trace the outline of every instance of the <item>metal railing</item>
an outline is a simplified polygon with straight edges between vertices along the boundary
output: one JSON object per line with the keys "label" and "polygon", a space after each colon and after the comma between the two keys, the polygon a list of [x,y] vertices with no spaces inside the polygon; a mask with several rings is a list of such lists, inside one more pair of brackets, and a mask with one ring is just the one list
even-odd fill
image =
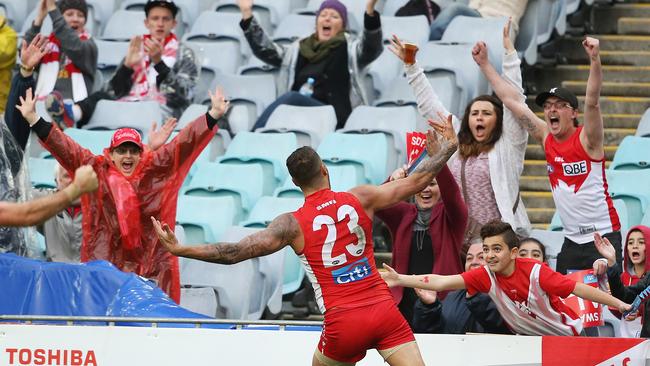
{"label": "metal railing", "polygon": [[0,323],[15,322],[19,322],[27,324],[54,322],[65,322],[66,325],[81,325],[81,323],[105,323],[109,326],[118,326],[122,323],[148,323],[155,328],[161,323],[170,324],[192,324],[196,328],[202,328],[202,325],[214,324],[231,325],[235,326],[235,329],[244,329],[244,326],[250,325],[261,326],[278,326],[281,331],[286,329],[287,326],[321,326],[324,324],[320,321],[273,320],[245,320],[223,319],[204,319],[182,318],[133,317],[99,316],[58,316],[36,315],[0,315]]}

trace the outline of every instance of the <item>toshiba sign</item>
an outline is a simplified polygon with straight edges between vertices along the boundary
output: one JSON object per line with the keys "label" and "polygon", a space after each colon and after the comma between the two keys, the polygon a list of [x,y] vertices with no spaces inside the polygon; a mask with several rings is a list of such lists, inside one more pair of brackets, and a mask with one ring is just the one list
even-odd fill
{"label": "toshiba sign", "polygon": [[52,349],[38,348],[34,349],[28,348],[6,348],[4,357],[7,362],[6,364],[10,366],[15,365],[45,365],[68,366],[98,366],[97,359],[93,350],[59,349]]}

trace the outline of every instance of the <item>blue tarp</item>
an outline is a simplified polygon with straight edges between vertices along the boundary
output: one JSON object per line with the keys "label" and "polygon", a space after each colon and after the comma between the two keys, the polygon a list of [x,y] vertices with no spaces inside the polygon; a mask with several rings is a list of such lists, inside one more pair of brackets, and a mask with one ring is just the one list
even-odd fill
{"label": "blue tarp", "polygon": [[[209,317],[192,312],[177,305],[160,289],[153,283],[134,274],[122,272],[107,261],[96,261],[80,264],[70,264],[38,261],[11,254],[0,254],[0,314],[13,315],[97,316],[144,317],[210,319]],[[160,323],[158,326],[193,327],[193,324],[168,324]],[[202,325],[207,328],[232,328],[226,325]],[[150,324],[120,323],[118,325],[146,325]]]}

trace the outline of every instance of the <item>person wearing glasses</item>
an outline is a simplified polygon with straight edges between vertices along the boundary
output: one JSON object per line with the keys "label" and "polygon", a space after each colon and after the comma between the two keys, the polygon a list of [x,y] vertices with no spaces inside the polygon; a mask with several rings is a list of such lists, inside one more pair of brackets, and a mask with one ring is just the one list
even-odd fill
{"label": "person wearing glasses", "polygon": [[592,268],[593,261],[601,257],[594,244],[594,235],[601,234],[609,240],[615,249],[616,261],[620,265],[622,258],[620,224],[619,218],[608,191],[605,173],[604,136],[603,121],[599,105],[600,92],[603,78],[598,39],[586,37],[581,44],[590,60],[590,68],[584,105],[584,125],[578,123],[579,104],[577,97],[569,90],[559,87],[555,87],[538,95],[535,101],[544,110],[544,120],[540,119],[519,97],[518,91],[498,74],[488,61],[487,46],[482,42],[477,43],[473,50],[473,57],[505,106],[510,109],[517,119],[544,148],[553,197],[563,225],[565,237],[563,245],[557,259],[557,271],[564,274],[569,270],[575,270]]}

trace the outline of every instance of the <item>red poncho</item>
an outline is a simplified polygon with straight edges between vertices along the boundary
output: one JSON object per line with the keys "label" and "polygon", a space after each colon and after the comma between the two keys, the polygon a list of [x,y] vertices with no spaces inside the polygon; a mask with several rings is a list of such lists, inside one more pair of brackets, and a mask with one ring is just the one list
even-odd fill
{"label": "red poncho", "polygon": [[206,116],[201,116],[183,129],[172,141],[155,151],[145,148],[133,174],[126,178],[112,163],[108,149],[104,149],[104,155],[95,155],[78,144],[57,128],[52,128],[44,145],[65,169],[73,173],[78,166],[91,164],[98,175],[99,186],[96,192],[82,196],[83,227],[83,241],[81,251],[82,262],[99,259],[108,260],[122,270],[155,280],[161,288],[176,302],[180,302],[180,285],[178,259],[169,253],[160,245],[149,217],[154,216],[174,228],[176,215],[178,192],[192,164],[216,133],[217,127],[208,130]]}

